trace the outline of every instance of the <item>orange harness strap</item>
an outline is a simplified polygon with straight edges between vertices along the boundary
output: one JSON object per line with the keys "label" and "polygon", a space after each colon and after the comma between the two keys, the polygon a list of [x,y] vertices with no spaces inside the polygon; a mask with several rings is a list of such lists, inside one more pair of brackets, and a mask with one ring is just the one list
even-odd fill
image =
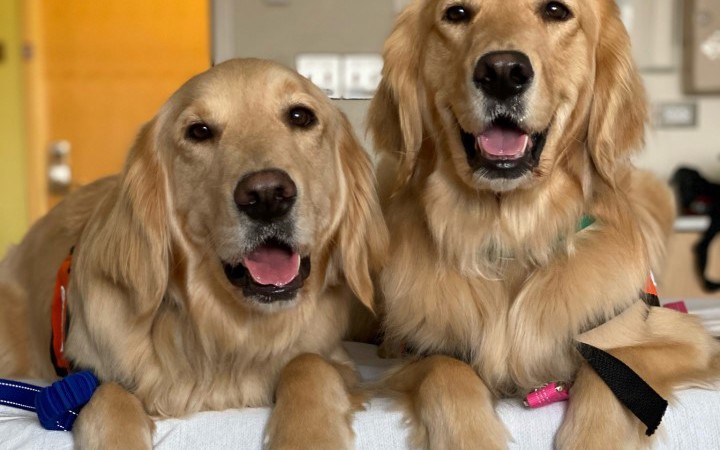
{"label": "orange harness strap", "polygon": [[650,306],[655,306],[659,307],[660,305],[657,288],[653,272],[648,275],[645,288],[641,292],[641,298]]}
{"label": "orange harness strap", "polygon": [[56,373],[60,376],[66,376],[70,368],[70,363],[64,358],[64,343],[68,325],[67,318],[67,297],[72,257],[72,248],[70,253],[62,263],[57,273],[54,289],[52,306],[51,311],[51,323],[52,327],[51,344],[51,357]]}

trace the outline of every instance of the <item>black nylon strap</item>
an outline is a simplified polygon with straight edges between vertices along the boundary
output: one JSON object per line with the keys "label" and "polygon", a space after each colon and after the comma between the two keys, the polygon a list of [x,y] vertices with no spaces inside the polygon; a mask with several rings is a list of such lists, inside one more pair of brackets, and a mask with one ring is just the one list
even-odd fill
{"label": "black nylon strap", "polygon": [[55,354],[53,347],[53,333],[51,330],[50,343],[49,348],[50,358],[56,374],[59,377],[64,377],[68,375],[68,371],[66,369],[59,366],[56,359]]}
{"label": "black nylon strap", "polygon": [[659,301],[659,297],[656,295],[645,292],[641,292],[640,297],[648,306],[659,307],[661,306]]}
{"label": "black nylon strap", "polygon": [[664,399],[636,373],[622,361],[602,350],[584,343],[579,343],[578,351],[610,389],[619,401],[647,426],[646,435],[651,436],[657,429],[667,408],[668,402]]}

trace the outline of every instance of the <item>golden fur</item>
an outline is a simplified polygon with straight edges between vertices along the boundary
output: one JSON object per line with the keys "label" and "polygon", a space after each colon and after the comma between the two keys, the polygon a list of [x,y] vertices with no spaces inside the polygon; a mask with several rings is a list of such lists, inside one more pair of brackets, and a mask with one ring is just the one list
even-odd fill
{"label": "golden fur", "polygon": [[[634,169],[628,157],[642,146],[647,113],[643,85],[630,56],[629,40],[613,0],[565,0],[573,18],[562,23],[542,19],[544,4],[529,0],[415,0],[401,14],[385,46],[383,80],[369,112],[369,126],[381,155],[379,171],[385,216],[391,236],[390,257],[379,279],[384,305],[386,339],[392,344],[403,343],[419,355],[436,354],[451,355],[469,364],[479,378],[462,371],[446,357],[412,363],[388,379],[391,390],[408,394],[419,441],[433,448],[505,448],[506,432],[494,414],[489,396],[518,396],[551,380],[575,380],[569,412],[555,442],[558,448],[637,448],[647,445],[639,421],[626,412],[574,349],[578,335],[604,322],[615,333],[616,316],[634,304],[650,270],[658,271],[675,212],[668,188],[647,173]],[[522,123],[533,131],[547,130],[547,142],[534,169],[517,178],[493,178],[471,168],[458,129],[479,130],[489,122],[483,113],[488,101],[472,81],[473,66],[483,54],[514,49],[528,55],[536,75],[523,99],[526,108]],[[652,309],[635,318],[636,333],[616,339],[609,348],[602,335],[593,341],[596,346],[612,349],[662,394],[689,380],[707,380],[719,375],[718,346],[690,316]],[[448,23],[443,17],[447,8],[462,4],[472,15],[466,23]],[[578,232],[578,220],[587,213],[596,223]],[[439,422],[428,419],[441,410],[452,416]],[[464,414],[479,418],[471,423],[463,420]],[[434,399],[444,395],[450,405]],[[475,391],[462,392],[466,384]]]}
{"label": "golden fur", "polygon": [[[383,257],[388,238],[375,192],[370,160],[355,138],[347,120],[310,81],[283,67],[259,60],[235,60],[219,65],[189,81],[172,96],[152,121],[143,127],[121,175],[98,181],[73,193],[36,224],[0,265],[0,370],[3,376],[50,379],[54,376],[48,353],[50,334],[49,310],[55,274],[71,246],[75,246],[68,301],[71,320],[65,353],[77,368],[92,369],[104,384],[78,420],[78,443],[89,448],[140,448],[151,443],[151,422],[145,417],[177,417],[200,411],[272,404],[279,379],[285,387],[271,420],[270,447],[291,448],[289,442],[309,448],[351,448],[353,435],[347,418],[357,403],[349,394],[353,378],[343,366],[349,362],[339,343],[348,326],[353,292],[367,307],[372,308],[373,286],[368,272]],[[299,187],[293,214],[298,253],[311,256],[312,270],[296,298],[279,306],[259,304],[228,282],[221,262],[236,257],[251,236],[233,201],[233,189],[245,174],[268,168],[284,169]],[[288,108],[300,103],[315,112],[318,122],[310,129],[296,130],[287,124]],[[187,126],[199,120],[212,124],[217,134],[210,142],[195,143],[185,138]],[[310,423],[304,421],[317,405],[319,414],[334,411],[340,419]]]}

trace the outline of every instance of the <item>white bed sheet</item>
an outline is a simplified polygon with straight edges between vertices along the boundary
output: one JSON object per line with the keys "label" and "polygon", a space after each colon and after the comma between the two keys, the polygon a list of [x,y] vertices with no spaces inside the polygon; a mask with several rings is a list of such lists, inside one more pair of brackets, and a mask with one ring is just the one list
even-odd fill
{"label": "white bed sheet", "polygon": [[[269,408],[250,408],[246,409],[198,413],[187,418],[158,421],[154,441],[156,449],[233,449],[256,450],[262,448],[263,431],[270,412]],[[705,450],[720,449],[720,391],[692,389],[679,392],[666,414],[654,448],[659,449]],[[551,449],[553,436],[560,424],[566,407],[565,403],[559,403],[536,410],[529,410],[516,400],[504,400],[499,403],[497,411],[513,437],[509,447],[513,449]],[[388,399],[373,399],[366,410],[356,414],[354,422],[357,450],[407,449],[408,431],[400,414]],[[73,449],[71,433],[43,430],[32,413],[0,406],[0,449],[44,450],[49,449]],[[356,361],[364,380],[375,379],[396,362],[376,358],[376,347],[365,344],[349,343],[345,346]]]}

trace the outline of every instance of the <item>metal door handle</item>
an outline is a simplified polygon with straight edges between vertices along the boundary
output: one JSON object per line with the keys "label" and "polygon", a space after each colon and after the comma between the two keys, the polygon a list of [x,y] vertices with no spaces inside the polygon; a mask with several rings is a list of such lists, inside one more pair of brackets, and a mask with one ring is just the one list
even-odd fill
{"label": "metal door handle", "polygon": [[72,172],[69,163],[69,158],[71,150],[71,145],[69,141],[65,140],[58,140],[50,144],[49,149],[48,178],[48,186],[50,193],[58,195],[64,195],[69,191],[72,180]]}

